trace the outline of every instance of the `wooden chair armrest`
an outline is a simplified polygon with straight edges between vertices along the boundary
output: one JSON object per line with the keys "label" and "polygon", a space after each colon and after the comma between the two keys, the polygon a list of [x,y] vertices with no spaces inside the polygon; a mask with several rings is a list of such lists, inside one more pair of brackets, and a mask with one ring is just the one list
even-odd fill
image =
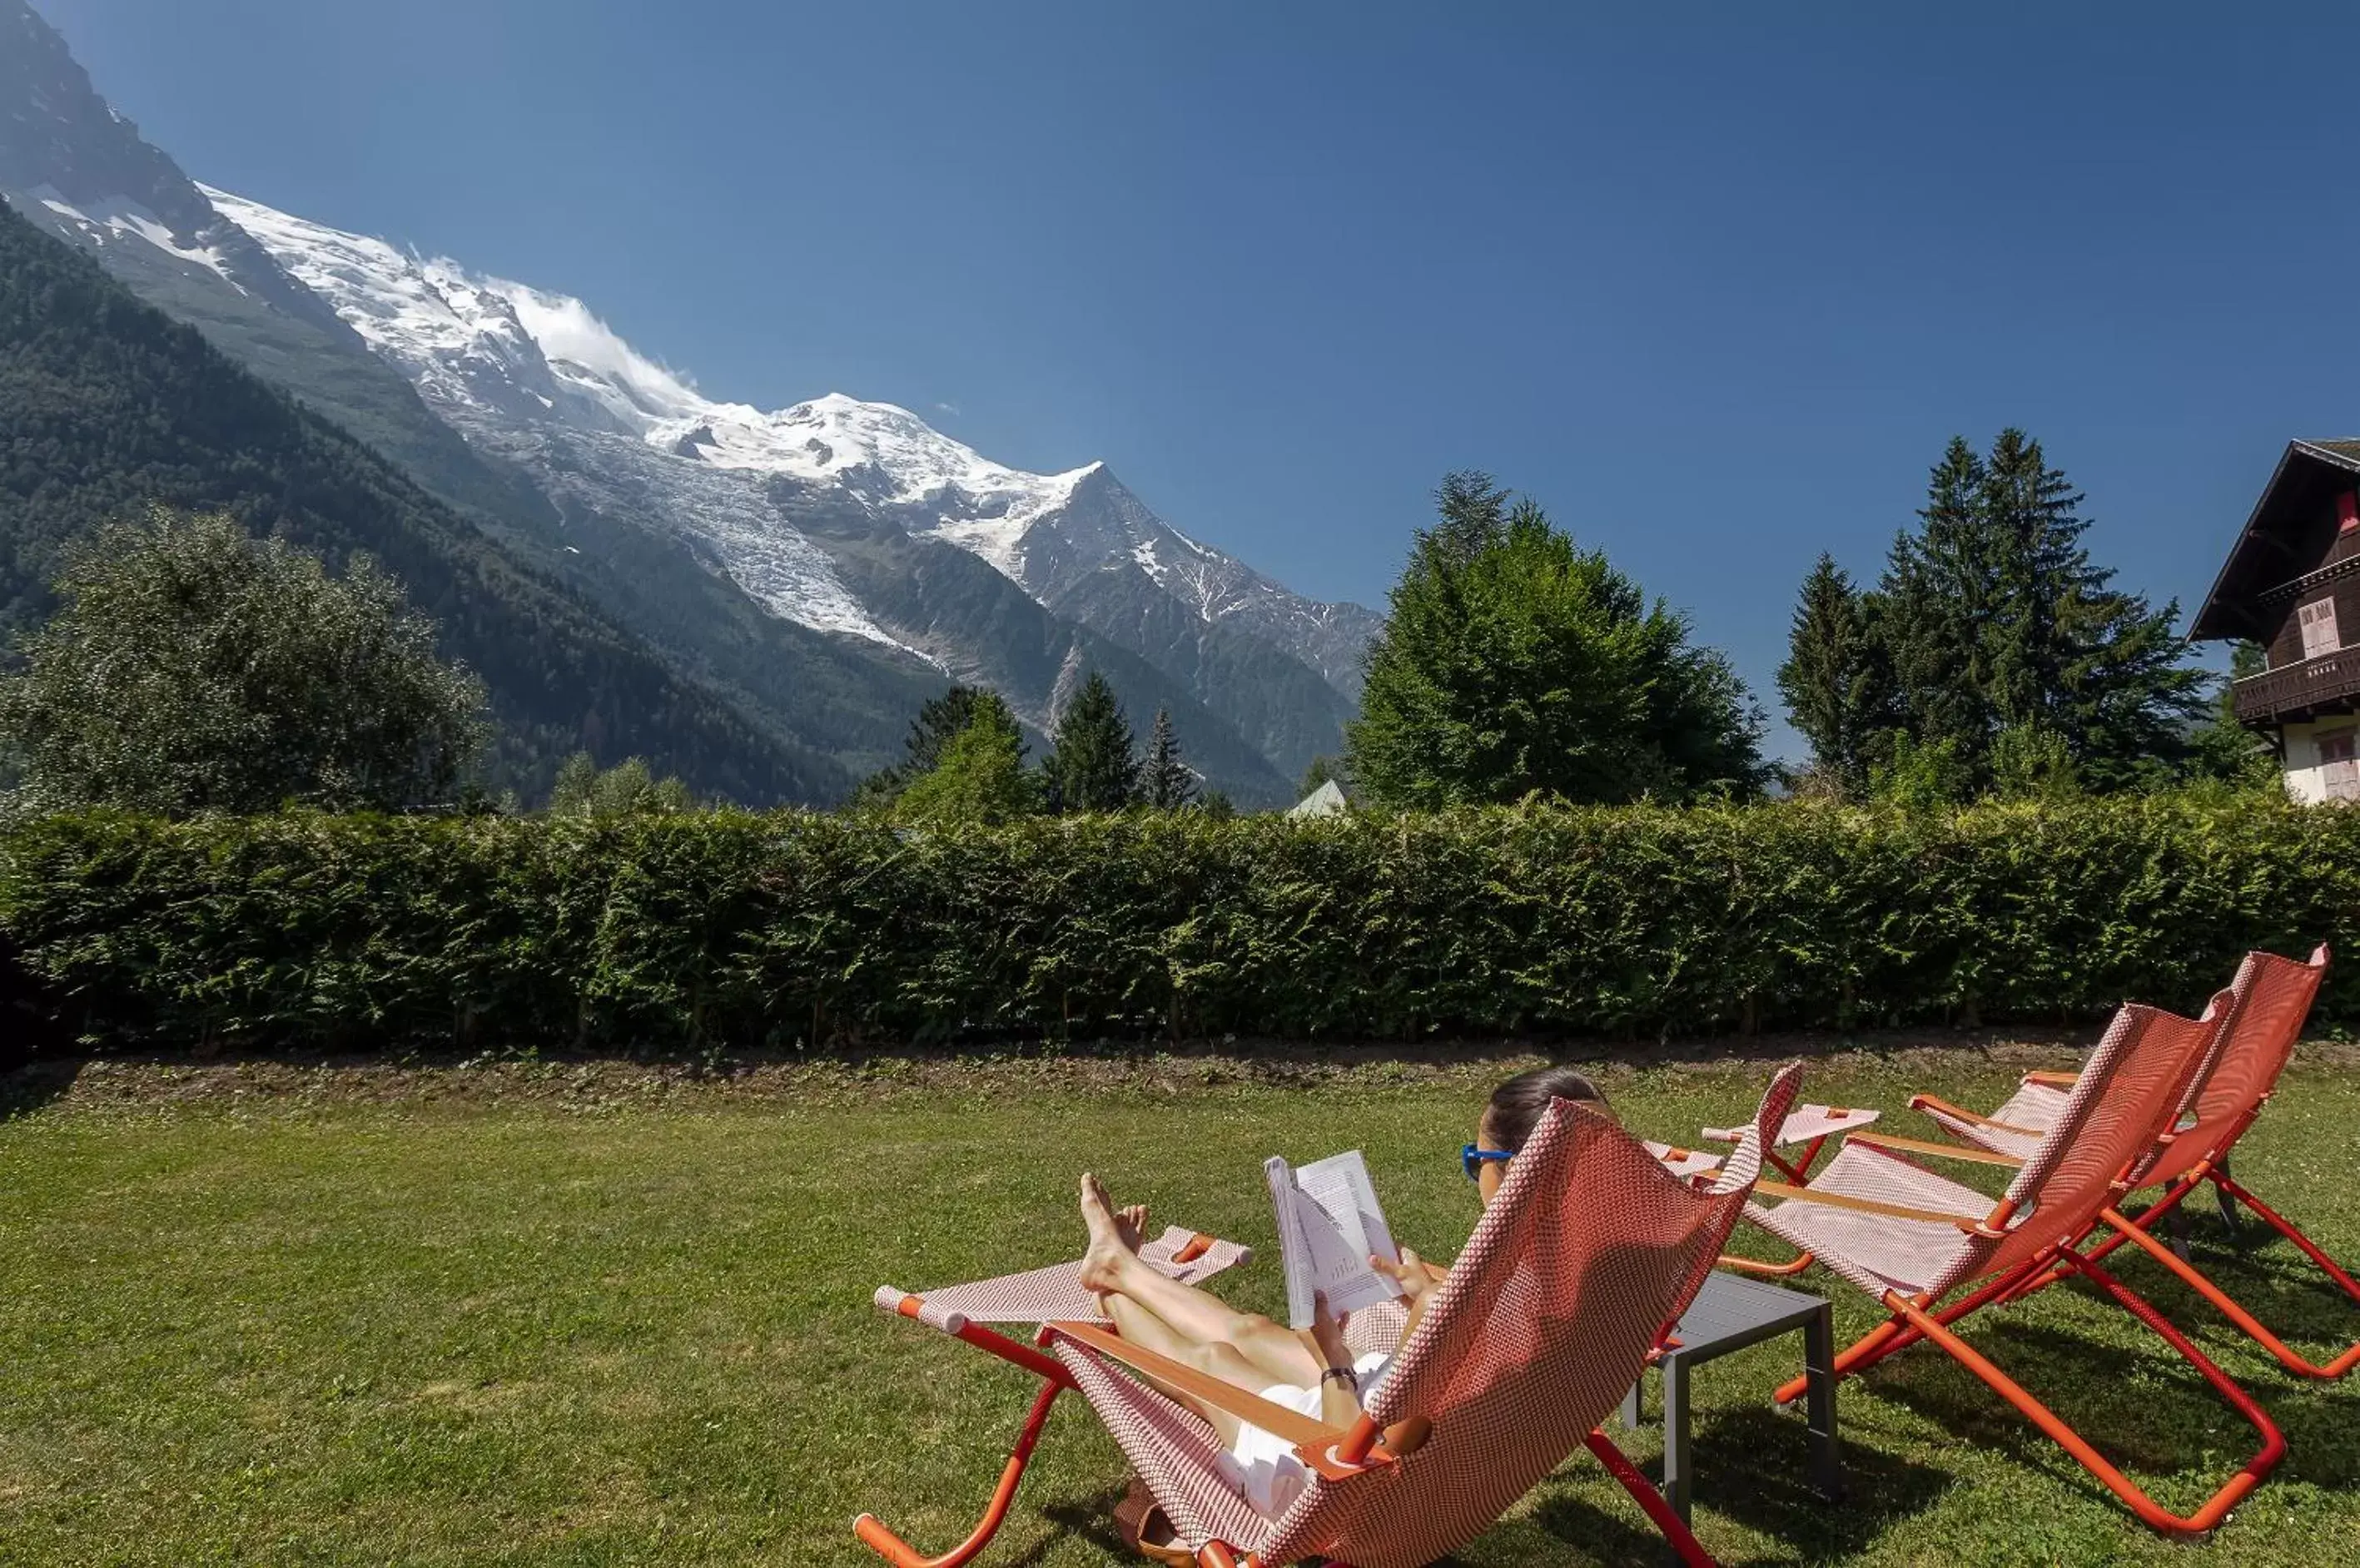
{"label": "wooden chair armrest", "polygon": [[1133,1344],[1100,1325],[1076,1322],[1058,1322],[1044,1325],[1058,1335],[1081,1344],[1100,1355],[1128,1366],[1168,1388],[1218,1409],[1299,1447],[1340,1443],[1348,1434],[1348,1428],[1330,1427],[1298,1411],[1254,1395],[1196,1368]]}
{"label": "wooden chair armrest", "polygon": [[1954,1160],[1961,1161],[1999,1165],[2013,1169],[2020,1167],[2026,1162],[2020,1158],[1997,1152],[1891,1135],[1863,1132],[1852,1135],[1852,1141],[1897,1151]]}
{"label": "wooden chair armrest", "polygon": [[1924,1222],[1961,1228],[1972,1228],[1978,1222],[1955,1214],[1868,1200],[1811,1188],[1797,1187],[1775,1181],[1757,1181],[1754,1192],[1757,1194],[1841,1208],[1888,1217]]}
{"label": "wooden chair armrest", "polygon": [[1921,1093],[1912,1095],[1909,1104],[1912,1108],[1931,1116],[1939,1113],[1938,1119],[1952,1119],[2005,1132],[2037,1138],[2046,1136],[2042,1129],[2026,1127],[2003,1122],[1957,1106],[1934,1095]]}
{"label": "wooden chair armrest", "polygon": [[2021,1082],[2067,1089],[2070,1089],[2079,1083],[2080,1073],[2054,1071],[2033,1071],[2022,1075]]}

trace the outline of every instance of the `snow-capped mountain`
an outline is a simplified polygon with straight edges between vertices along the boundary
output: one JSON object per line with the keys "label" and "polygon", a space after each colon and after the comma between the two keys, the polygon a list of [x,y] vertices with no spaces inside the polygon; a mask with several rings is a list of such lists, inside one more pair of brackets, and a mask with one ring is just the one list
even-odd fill
{"label": "snow-capped mountain", "polygon": [[170,159],[142,139],[136,125],[107,106],[57,33],[26,6],[0,5],[0,190],[20,193],[17,209],[54,233],[94,249],[126,252],[140,267],[207,274],[239,293],[327,330],[344,330],[318,299],[290,281],[251,236],[213,210]]}
{"label": "snow-capped mountain", "polygon": [[[1097,625],[1085,601],[1103,595],[1109,571],[1173,599],[1196,623],[1247,633],[1307,665],[1347,697],[1357,694],[1360,654],[1377,619],[1358,605],[1322,604],[1295,594],[1233,559],[1173,530],[1096,463],[1054,474],[1030,474],[992,462],[898,407],[832,394],[775,412],[705,397],[686,380],[632,349],[580,301],[333,229],[206,187],[203,194],[410,378],[432,405],[472,438],[512,452],[519,427],[557,433],[581,456],[580,442],[628,464],[644,496],[663,470],[686,493],[673,511],[677,527],[707,539],[732,576],[777,612],[812,626],[893,639],[872,620],[847,611],[838,583],[820,572],[768,476],[836,485],[890,514],[912,535],[932,538],[977,554],[1043,604]],[[772,489],[770,517],[738,498]],[[711,480],[715,472],[741,476],[736,487]]]}
{"label": "snow-capped mountain", "polygon": [[1041,474],[998,464],[901,408],[833,394],[773,411],[716,398],[622,340],[585,302],[306,220],[194,182],[102,99],[54,32],[20,0],[0,0],[0,196],[240,361],[370,444],[532,571],[555,577],[782,738],[821,748],[854,775],[890,759],[915,703],[951,678],[999,689],[1037,735],[1051,733],[1065,693],[1085,668],[1107,673],[1139,724],[1169,707],[1191,762],[1244,803],[1277,802],[1311,757],[1335,749],[1358,695],[1360,654],[1381,623],[1361,606],[1312,602],[1169,527],[1098,462]]}

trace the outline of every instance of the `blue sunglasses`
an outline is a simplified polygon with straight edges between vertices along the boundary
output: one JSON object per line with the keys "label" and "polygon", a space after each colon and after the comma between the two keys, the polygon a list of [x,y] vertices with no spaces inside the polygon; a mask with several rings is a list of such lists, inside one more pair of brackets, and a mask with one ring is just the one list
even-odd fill
{"label": "blue sunglasses", "polygon": [[1460,1159],[1464,1173],[1470,1181],[1479,1180],[1481,1166],[1487,1162],[1506,1162],[1513,1158],[1513,1151],[1485,1149],[1474,1144],[1467,1144],[1462,1147]]}

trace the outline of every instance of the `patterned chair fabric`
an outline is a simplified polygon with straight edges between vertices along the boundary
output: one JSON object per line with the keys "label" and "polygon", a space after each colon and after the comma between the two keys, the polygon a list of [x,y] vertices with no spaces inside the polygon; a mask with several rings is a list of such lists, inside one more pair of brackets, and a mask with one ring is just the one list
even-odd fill
{"label": "patterned chair fabric", "polygon": [[[925,1292],[919,1320],[939,1329],[954,1319],[973,1323],[1034,1323],[1054,1321],[1106,1321],[1098,1297],[1082,1285],[1078,1260]],[[1140,1249],[1139,1258],[1173,1279],[1192,1285],[1253,1258],[1251,1248],[1227,1240],[1202,1238],[1209,1244],[1200,1248],[1190,1246],[1201,1237],[1181,1226],[1172,1226]],[[878,1304],[890,1312],[902,1293],[888,1286],[877,1291]]]}
{"label": "patterned chair fabric", "polygon": [[[2206,1158],[2217,1156],[2275,1084],[2291,1055],[2324,977],[2329,953],[2322,944],[2304,964],[2258,950],[2246,953],[2231,983],[2213,1040],[2200,1061],[2175,1119],[2175,1135],[2134,1173],[2142,1187],[2175,1181]],[[1941,1105],[1927,1105],[1921,1109],[1954,1136],[1994,1151],[2028,1159],[2070,1100],[2070,1090],[2027,1081],[1991,1116],[2000,1128],[1950,1115]]]}
{"label": "patterned chair fabric", "polygon": [[1367,1412],[1382,1426],[1424,1416],[1432,1429],[1415,1452],[1338,1482],[1315,1476],[1281,1519],[1273,1521],[1250,1509],[1221,1477],[1214,1435],[1193,1415],[1068,1339],[1052,1345],[1193,1551],[1214,1540],[1274,1565],[1317,1554],[1364,1568],[1417,1568],[1470,1541],[1582,1443],[1637,1377],[1655,1342],[1689,1305],[1732,1229],[1761,1167],[1764,1140],[1781,1122],[1800,1082],[1798,1066],[1775,1076],[1755,1122],[1710,1181],[1684,1183],[1602,1112],[1584,1105],[1556,1101],[1510,1168],[1505,1182],[1375,1395]]}
{"label": "patterned chair fabric", "polygon": [[[2218,1015],[2212,1008],[2196,1021],[2134,1003],[2120,1009],[2049,1132],[2032,1149],[2006,1192],[2016,1212],[2007,1230],[1990,1236],[1948,1224],[1790,1201],[1773,1208],[1751,1203],[1747,1217],[1804,1250],[1877,1300],[1895,1290],[1906,1296],[1939,1296],[1966,1281],[2005,1272],[2055,1247],[2070,1245],[2114,1199],[2114,1179],[2147,1155],[2157,1128],[2185,1096],[2200,1059],[2215,1036]],[[1875,1147],[1851,1143],[1812,1181],[1810,1191],[1951,1215],[1973,1225],[1993,1212],[1989,1196]]]}

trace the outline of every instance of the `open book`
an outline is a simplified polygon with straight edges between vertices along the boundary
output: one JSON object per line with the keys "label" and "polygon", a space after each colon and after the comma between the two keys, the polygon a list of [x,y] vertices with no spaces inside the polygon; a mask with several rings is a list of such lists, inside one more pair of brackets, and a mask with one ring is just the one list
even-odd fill
{"label": "open book", "polygon": [[1265,1161],[1280,1239],[1291,1327],[1309,1328],[1315,1318],[1315,1292],[1327,1295],[1330,1312],[1338,1316],[1402,1296],[1398,1283],[1369,1265],[1371,1254],[1396,1260],[1399,1256],[1360,1152],[1355,1149],[1295,1169],[1276,1156]]}

